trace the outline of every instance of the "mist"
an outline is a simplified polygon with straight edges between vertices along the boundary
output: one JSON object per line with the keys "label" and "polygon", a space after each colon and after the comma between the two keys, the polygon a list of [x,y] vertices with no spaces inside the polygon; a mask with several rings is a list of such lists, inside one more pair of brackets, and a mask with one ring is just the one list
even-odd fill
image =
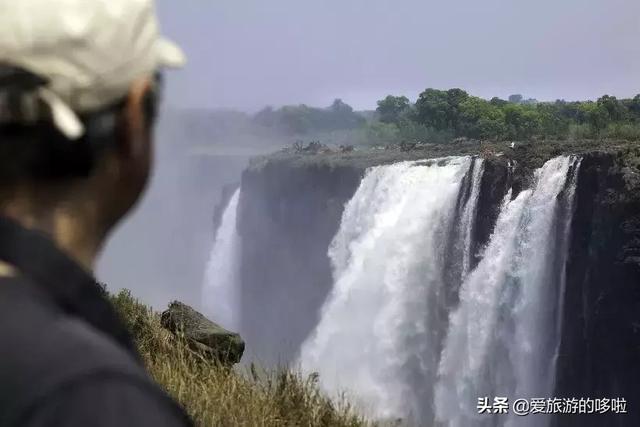
{"label": "mist", "polygon": [[157,131],[156,166],[148,191],[136,210],[120,225],[105,248],[98,267],[98,276],[112,290],[127,288],[146,303],[160,309],[175,298],[199,307],[203,276],[214,236],[213,216],[224,186],[239,184],[241,173],[251,156],[270,152],[292,143],[298,136],[260,128],[251,118],[262,107],[304,104],[326,108],[338,97],[357,110],[375,110],[376,102],[388,94],[405,95],[412,100],[427,87],[445,88],[460,87],[482,98],[520,93],[540,100],[571,99],[594,99],[606,93],[625,98],[640,92],[636,79],[640,72],[640,3],[621,0],[543,0],[527,3],[502,0],[441,2],[412,0],[397,2],[391,0],[302,2],[292,0],[236,2],[232,0],[180,2],[161,0],[157,3],[163,32],[183,46],[189,61],[185,69],[166,74],[164,109]]}
{"label": "mist", "polygon": [[214,210],[220,200],[223,187],[239,185],[240,175],[250,156],[259,154],[275,149],[275,142],[253,140],[240,129],[223,127],[219,120],[232,122],[227,115],[199,110],[182,111],[166,109],[162,114],[156,133],[155,166],[147,191],[135,210],[118,226],[102,253],[98,265],[97,276],[111,290],[128,289],[138,298],[157,309],[164,309],[169,301],[178,300],[199,308],[204,271],[215,233]]}

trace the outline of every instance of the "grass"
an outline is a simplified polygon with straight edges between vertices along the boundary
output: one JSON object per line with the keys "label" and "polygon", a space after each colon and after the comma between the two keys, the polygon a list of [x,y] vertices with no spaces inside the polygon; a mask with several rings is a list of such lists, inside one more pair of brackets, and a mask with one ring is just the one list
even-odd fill
{"label": "grass", "polygon": [[317,385],[318,375],[305,376],[285,369],[268,373],[256,367],[230,369],[203,358],[189,349],[183,338],[175,336],[161,327],[159,315],[133,298],[127,290],[110,297],[114,305],[133,334],[148,371],[158,383],[184,407],[198,426],[306,426],[313,427],[317,426],[356,427],[373,425],[358,415],[344,399],[336,403],[321,393]]}

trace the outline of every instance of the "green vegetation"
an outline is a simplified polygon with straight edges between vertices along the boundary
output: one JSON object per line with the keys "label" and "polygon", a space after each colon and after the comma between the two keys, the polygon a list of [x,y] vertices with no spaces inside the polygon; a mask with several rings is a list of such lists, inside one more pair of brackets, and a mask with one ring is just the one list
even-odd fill
{"label": "green vegetation", "polygon": [[[605,139],[640,140],[640,94],[633,98],[619,100],[607,94],[596,101],[570,102],[559,100],[552,102],[539,102],[533,99],[526,99],[521,95],[511,95],[508,101],[497,98],[487,100],[472,96],[460,89],[440,90],[428,89],[420,94],[415,104],[411,105],[405,97],[389,96],[378,102],[378,122],[395,126],[384,131],[393,137],[389,141],[413,139],[425,142],[440,142],[458,137],[495,141],[517,140],[524,141],[552,139],[556,140]],[[375,127],[378,123],[370,123],[368,127]]]}
{"label": "green vegetation", "polygon": [[185,111],[166,116],[163,121],[168,138],[192,146],[208,147],[212,146],[247,147],[290,146],[297,142],[305,144],[316,141],[329,147],[368,145],[373,146],[398,145],[402,143],[428,143],[443,144],[463,138],[488,142],[521,141],[539,142],[544,140],[557,142],[594,140],[599,141],[640,141],[640,94],[627,100],[605,95],[595,101],[573,102],[566,101],[542,102],[516,94],[506,100],[495,97],[489,100],[473,96],[460,89],[441,90],[425,89],[413,104],[407,97],[390,95],[379,101],[377,109],[372,111],[356,111],[338,98],[326,109],[304,105],[291,105],[278,108],[267,107],[255,114],[230,111]]}
{"label": "green vegetation", "polygon": [[365,118],[357,113],[340,99],[336,99],[329,108],[321,108],[309,107],[305,105],[293,106],[285,106],[279,109],[275,110],[271,107],[266,107],[254,116],[254,121],[259,125],[288,134],[297,135],[309,134],[315,132],[323,132],[342,131],[361,127],[365,123]]}
{"label": "green vegetation", "polygon": [[239,369],[228,369],[193,352],[183,338],[177,337],[160,326],[160,315],[132,298],[128,291],[124,291],[110,298],[133,335],[149,372],[169,393],[185,407],[198,426],[343,426],[356,427],[368,425],[345,401],[335,403],[321,393],[317,386],[317,374],[304,378],[300,374],[285,370],[270,373],[261,371],[253,365],[244,372]]}
{"label": "green vegetation", "polygon": [[390,95],[379,101],[375,112],[356,112],[340,100],[336,100],[332,106],[323,109],[303,106],[286,106],[277,110],[267,108],[253,116],[253,122],[261,127],[278,131],[304,141],[315,140],[327,145],[381,145],[407,143],[445,143],[461,138],[489,141],[518,141],[617,140],[640,141],[640,94],[631,99],[619,99],[605,94],[596,101],[570,102],[559,100],[552,102],[541,102],[516,94],[505,100],[495,97],[489,100],[473,96],[461,89],[438,90],[429,88],[420,94],[414,104],[407,97]]}

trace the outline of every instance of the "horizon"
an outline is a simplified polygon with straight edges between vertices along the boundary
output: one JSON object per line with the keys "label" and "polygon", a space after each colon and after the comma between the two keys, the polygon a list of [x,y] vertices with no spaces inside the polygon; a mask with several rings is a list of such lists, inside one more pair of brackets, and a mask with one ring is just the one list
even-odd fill
{"label": "horizon", "polygon": [[375,108],[376,101],[389,94],[414,98],[427,87],[441,88],[460,87],[481,98],[502,97],[517,93],[540,100],[587,100],[607,94],[621,98],[640,92],[640,9],[640,3],[621,0],[542,0],[529,4],[492,0],[480,3],[470,0],[461,0],[444,4],[435,1],[406,0],[400,4],[386,0],[328,0],[322,4],[281,0],[265,4],[257,0],[177,3],[169,0],[158,0],[158,11],[163,32],[183,46],[189,61],[185,70],[168,73],[168,102],[174,107],[255,111],[266,105],[327,105],[337,97],[359,110]]}
{"label": "horizon", "polygon": [[[163,107],[164,111],[171,112],[205,112],[228,113],[238,113],[252,115],[266,108],[278,109],[283,107],[292,106],[306,106],[312,108],[324,109],[330,107],[331,101],[326,105],[316,105],[299,102],[294,102],[289,104],[284,104],[278,105],[268,104],[256,109],[250,110],[244,110],[231,107],[184,106],[167,104]],[[532,99],[539,103],[554,103],[557,101],[563,101],[568,103],[579,102],[596,102],[600,97],[608,95],[615,96],[610,94],[605,93],[595,98],[589,99],[566,99],[558,98],[551,100],[544,100],[535,98],[519,92],[515,92],[509,95],[522,95],[525,100]],[[340,99],[353,108],[355,112],[372,112],[376,111],[377,103],[369,108],[357,108],[344,98],[339,97],[334,99]],[[406,96],[413,105],[414,105],[419,95],[412,98],[406,95],[400,94],[387,94],[378,99],[381,100],[388,95],[397,96]],[[640,87],[637,93],[631,94],[627,96],[621,96],[615,98],[619,99],[631,99],[640,94]],[[488,101],[494,97],[484,97],[478,96],[472,93],[468,94]],[[499,98],[506,101],[509,96]],[[444,89],[434,88],[440,90],[457,89],[453,88]],[[463,87],[459,89],[465,90]]]}

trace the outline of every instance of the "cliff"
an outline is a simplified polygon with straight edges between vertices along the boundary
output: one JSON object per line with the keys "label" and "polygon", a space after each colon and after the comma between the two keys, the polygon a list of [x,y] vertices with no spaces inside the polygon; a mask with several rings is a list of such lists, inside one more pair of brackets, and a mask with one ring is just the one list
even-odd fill
{"label": "cliff", "polygon": [[570,397],[623,397],[629,401],[630,417],[575,417],[571,420],[563,419],[562,426],[581,426],[602,425],[617,426],[640,425],[640,410],[637,399],[640,393],[640,176],[634,165],[635,160],[626,153],[607,154],[595,152],[584,156],[579,172],[576,203],[572,226],[572,237],[567,268],[567,286],[565,294],[562,337],[557,374],[556,395]]}
{"label": "cliff", "polygon": [[[413,151],[373,150],[363,152],[312,154],[280,153],[255,159],[243,174],[238,226],[242,241],[243,269],[241,273],[242,331],[250,353],[259,354],[264,361],[286,362],[293,359],[299,346],[316,324],[318,311],[330,290],[332,281],[327,249],[338,228],[344,205],[355,192],[367,167],[405,160],[425,159],[456,155],[481,155],[486,161],[481,185],[473,246],[478,249],[485,245],[493,229],[500,204],[510,187],[514,196],[530,182],[534,170],[553,157],[571,153],[582,158],[578,176],[567,271],[567,284],[561,315],[563,320],[561,345],[557,372],[556,397],[625,397],[629,401],[640,394],[640,227],[640,147],[631,143],[578,142],[517,144],[514,150],[505,144],[484,144],[469,142],[454,145],[426,146]],[[640,412],[636,411],[628,417],[608,420],[602,417],[563,419],[561,426],[618,425],[640,425]]]}

